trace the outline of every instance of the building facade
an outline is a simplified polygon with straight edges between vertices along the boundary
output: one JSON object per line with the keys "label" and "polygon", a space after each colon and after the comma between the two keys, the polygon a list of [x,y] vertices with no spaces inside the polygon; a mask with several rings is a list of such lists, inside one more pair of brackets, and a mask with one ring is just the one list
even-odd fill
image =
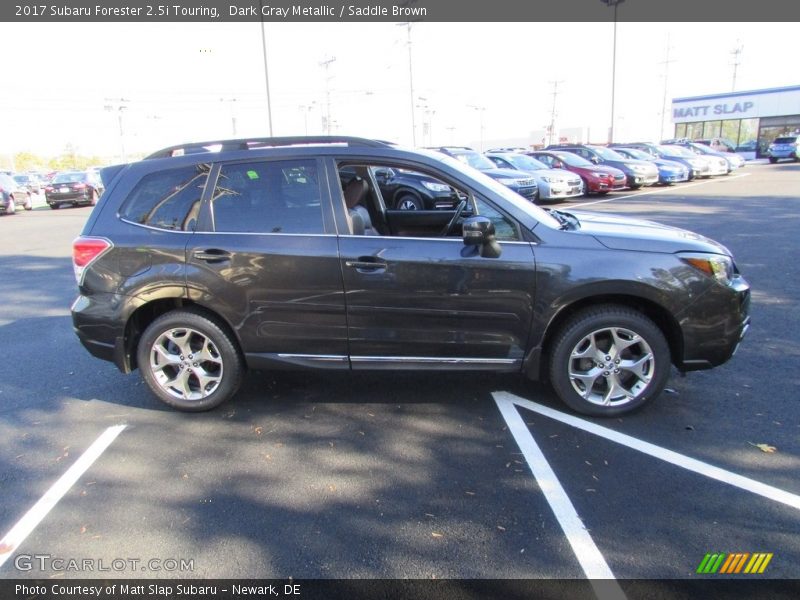
{"label": "building facade", "polygon": [[767,148],[776,137],[800,131],[800,86],[776,88],[672,99],[672,114],[675,125],[675,137],[694,139],[726,139],[738,152],[747,153],[754,152],[756,157],[765,157]]}

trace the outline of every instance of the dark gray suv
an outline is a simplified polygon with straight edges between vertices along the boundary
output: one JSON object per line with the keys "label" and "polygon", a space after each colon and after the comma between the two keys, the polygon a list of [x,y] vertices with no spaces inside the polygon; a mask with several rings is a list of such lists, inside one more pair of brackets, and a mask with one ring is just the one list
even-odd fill
{"label": "dark gray suv", "polygon": [[[113,362],[125,373],[138,367],[154,395],[175,408],[192,411],[211,409],[235,394],[247,368],[398,369],[503,371],[548,381],[572,409],[589,415],[612,416],[636,409],[663,391],[673,363],[681,372],[723,365],[733,354],[748,327],[749,288],[726,247],[696,234],[650,222],[600,214],[543,210],[486,175],[443,153],[409,150],[373,140],[323,137],[215,141],[167,148],[140,162],[103,169],[106,192],[73,245],[73,261],[80,294],[71,307],[75,331],[89,353]],[[376,175],[387,168],[411,170],[451,186],[459,204],[450,210],[402,210],[388,207]]]}

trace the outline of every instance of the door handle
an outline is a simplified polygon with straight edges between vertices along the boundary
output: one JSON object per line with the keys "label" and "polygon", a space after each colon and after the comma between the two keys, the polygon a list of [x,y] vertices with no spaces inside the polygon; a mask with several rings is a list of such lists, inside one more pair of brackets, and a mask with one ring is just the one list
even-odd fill
{"label": "door handle", "polygon": [[199,250],[195,250],[192,256],[196,259],[208,262],[222,262],[230,260],[231,256],[230,252],[224,250],[211,248],[213,249]]}
{"label": "door handle", "polygon": [[387,263],[381,262],[378,258],[366,256],[368,257],[359,257],[358,260],[347,260],[344,264],[348,267],[357,269],[359,271],[373,271],[384,270],[388,267]]}

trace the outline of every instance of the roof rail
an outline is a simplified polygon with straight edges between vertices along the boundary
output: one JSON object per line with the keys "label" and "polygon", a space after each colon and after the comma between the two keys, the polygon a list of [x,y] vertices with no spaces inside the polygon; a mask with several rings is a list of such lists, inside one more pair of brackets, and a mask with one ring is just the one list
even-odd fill
{"label": "roof rail", "polygon": [[217,140],[200,142],[192,142],[168,147],[148,155],[146,159],[164,158],[183,155],[226,151],[256,149],[270,147],[314,145],[343,145],[364,147],[383,148],[393,146],[388,142],[357,137],[339,136],[296,136],[294,137],[272,137]]}

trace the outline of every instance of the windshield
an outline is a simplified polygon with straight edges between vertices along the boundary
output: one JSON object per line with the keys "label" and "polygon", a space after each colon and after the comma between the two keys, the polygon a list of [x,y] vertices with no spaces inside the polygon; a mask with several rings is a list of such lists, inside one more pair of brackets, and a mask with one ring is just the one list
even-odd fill
{"label": "windshield", "polygon": [[560,152],[553,155],[555,155],[560,160],[568,165],[576,167],[594,167],[595,165],[589,161],[575,154],[570,153],[566,152]]}
{"label": "windshield", "polygon": [[661,145],[657,147],[661,153],[665,156],[690,157],[694,156],[694,153],[687,149],[677,146],[665,145]]}
{"label": "windshield", "polygon": [[554,229],[558,229],[560,225],[559,221],[545,211],[511,190],[506,186],[486,175],[479,170],[469,166],[466,162],[438,152],[429,152],[422,150],[415,151],[437,159],[470,178],[476,180],[509,203],[514,205],[518,209],[528,213],[541,223]]}
{"label": "windshield", "polygon": [[798,138],[799,137],[793,136],[791,137],[779,137],[775,139],[773,143],[778,144],[789,144],[797,142]]}
{"label": "windshield", "polygon": [[548,166],[529,156],[521,154],[512,154],[505,157],[516,167],[519,169],[528,171],[537,170],[548,170]]}
{"label": "windshield", "polygon": [[611,149],[602,147],[591,147],[598,155],[604,159],[609,160],[625,160],[626,157],[623,156]]}
{"label": "windshield", "polygon": [[22,184],[27,183],[30,179],[28,176],[24,175],[16,175],[12,178],[18,183]]}
{"label": "windshield", "polygon": [[652,157],[644,151],[638,149],[630,148],[619,149],[620,151],[629,157],[640,160],[651,161]]}
{"label": "windshield", "polygon": [[706,146],[702,144],[693,143],[689,146],[695,150],[699,153],[713,155],[717,154],[717,152]]}
{"label": "windshield", "polygon": [[483,170],[490,170],[498,168],[491,160],[477,152],[471,151],[465,151],[461,152],[452,152],[456,159],[476,169]]}

